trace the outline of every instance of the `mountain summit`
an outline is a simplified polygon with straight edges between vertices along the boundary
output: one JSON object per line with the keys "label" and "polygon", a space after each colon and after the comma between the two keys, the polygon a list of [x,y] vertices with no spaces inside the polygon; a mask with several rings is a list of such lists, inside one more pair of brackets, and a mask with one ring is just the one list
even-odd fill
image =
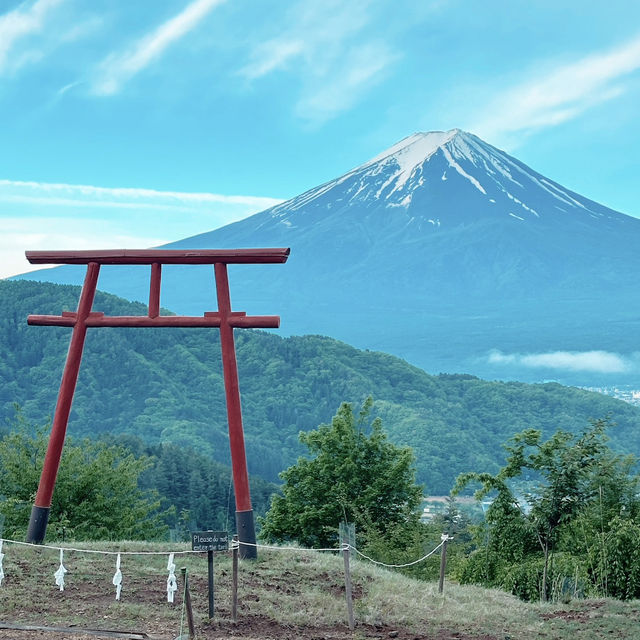
{"label": "mountain summit", "polygon": [[[533,207],[538,206],[543,214],[559,212],[566,214],[586,212],[596,218],[616,218],[618,222],[629,219],[568,190],[539,174],[514,158],[469,133],[455,129],[445,132],[416,133],[402,140],[369,161],[338,178],[271,209],[271,214],[289,220],[291,214],[309,206],[317,199],[328,195],[346,205],[355,203],[359,207],[365,204],[389,207],[401,207],[436,226],[439,218],[428,217],[438,212],[437,201],[438,196],[451,198],[455,191],[455,201],[476,200],[476,206],[483,205],[483,214],[499,216],[505,214],[522,221],[540,217],[540,213]],[[471,217],[481,215],[467,208],[466,213]],[[430,201],[423,200],[428,193]]]}
{"label": "mountain summit", "polygon": [[[552,373],[505,370],[506,357],[497,365],[492,353],[536,353],[544,351],[636,351],[629,338],[638,328],[640,313],[636,284],[640,266],[640,220],[609,209],[571,191],[468,132],[457,130],[413,134],[349,172],[281,204],[233,224],[170,244],[166,248],[237,248],[259,246],[290,246],[292,255],[286,267],[239,267],[231,273],[234,306],[258,313],[280,313],[284,333],[325,333],[361,347],[392,352],[430,371],[468,371],[487,376],[514,375],[524,379]],[[202,313],[204,300],[213,299],[211,272],[177,267],[163,275],[163,306],[179,312]],[[147,273],[104,271],[100,288],[133,299],[146,299]],[[65,267],[24,277],[79,283],[81,274]]]}

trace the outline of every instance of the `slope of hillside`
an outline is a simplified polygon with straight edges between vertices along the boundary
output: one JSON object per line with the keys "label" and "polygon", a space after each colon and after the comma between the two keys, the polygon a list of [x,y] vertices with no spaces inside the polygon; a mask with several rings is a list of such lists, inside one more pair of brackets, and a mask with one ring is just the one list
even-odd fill
{"label": "slope of hillside", "polygon": [[[237,307],[256,313],[281,313],[283,334],[327,334],[359,347],[391,352],[431,372],[469,372],[486,377],[528,380],[556,379],[572,384],[597,385],[638,379],[638,362],[614,370],[533,366],[519,355],[563,351],[609,351],[633,361],[640,321],[640,303],[636,284],[640,266],[640,221],[597,204],[548,179],[507,154],[466,132],[454,131],[414,134],[340,177],[245,220],[167,245],[171,248],[228,248],[262,246],[291,246],[291,257],[287,265],[236,267],[231,272],[232,296]],[[210,268],[176,267],[163,274],[163,305],[178,312],[200,314],[213,293]],[[104,269],[99,287],[132,300],[147,300],[148,274],[145,269]],[[79,284],[84,270],[63,266],[24,277]],[[494,358],[495,350],[516,357]]]}
{"label": "slope of hillside", "polygon": [[[640,409],[609,397],[559,385],[487,382],[468,375],[431,375],[391,355],[359,350],[330,338],[315,336],[281,338],[271,333],[235,330],[250,473],[272,480],[302,452],[297,441],[298,432],[329,421],[342,400],[359,403],[370,394],[376,401],[376,410],[394,442],[411,445],[416,450],[418,475],[430,492],[447,493],[457,473],[468,470],[496,470],[502,459],[500,444],[524,427],[541,428],[547,435],[559,428],[578,431],[591,419],[609,415],[618,425],[612,432],[614,445],[639,454]],[[217,330],[90,329],[70,422],[70,434],[133,433],[150,443],[167,442],[192,446],[224,463],[229,460],[224,392]],[[79,288],[23,281],[0,281],[0,416],[11,417],[14,403],[20,403],[27,417],[41,422],[52,414],[70,334],[68,329],[26,326],[27,313],[58,313],[64,309],[76,309]],[[146,313],[146,308],[100,292],[93,309],[115,314]]]}
{"label": "slope of hillside", "polygon": [[[338,640],[396,638],[400,640],[524,640],[587,638],[591,640],[628,640],[637,636],[640,613],[636,601],[622,602],[609,599],[575,599],[569,604],[527,603],[500,591],[446,581],[444,597],[438,593],[437,582],[420,581],[372,565],[366,559],[352,564],[355,632],[348,629],[344,590],[344,563],[338,555],[303,552],[281,549],[261,549],[258,561],[240,564],[237,621],[232,623],[232,562],[229,554],[215,553],[215,620],[208,620],[207,562],[196,555],[177,556],[187,569],[197,637],[202,640],[227,640],[232,636],[250,640],[316,640],[323,638]],[[118,634],[112,629],[135,629],[128,636],[169,640],[186,636],[187,623],[182,616],[183,583],[180,579],[175,605],[167,605],[167,552],[187,550],[187,545],[122,542],[74,544],[98,553],[65,553],[65,566],[69,568],[64,591],[43,587],[52,582],[50,566],[57,566],[59,549],[38,549],[5,544],[2,637],[14,640],[39,640],[49,638],[108,640]],[[125,550],[130,554],[123,563],[122,601],[115,601],[111,578],[114,560],[106,551]],[[53,626],[67,628],[64,633],[52,633]],[[427,560],[437,567],[439,556]],[[150,550],[159,555],[135,555]]]}

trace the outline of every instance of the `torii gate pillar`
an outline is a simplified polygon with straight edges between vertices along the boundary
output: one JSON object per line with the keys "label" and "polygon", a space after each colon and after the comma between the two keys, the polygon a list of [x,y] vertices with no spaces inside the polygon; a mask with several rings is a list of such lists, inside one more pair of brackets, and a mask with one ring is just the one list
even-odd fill
{"label": "torii gate pillar", "polygon": [[[237,365],[233,333],[233,328],[278,328],[279,316],[248,316],[243,312],[231,312],[227,265],[231,263],[285,263],[290,251],[286,249],[194,250],[181,251],[169,250],[74,251],[26,252],[27,258],[33,264],[87,264],[87,272],[76,313],[63,312],[60,316],[29,315],[28,323],[32,325],[67,326],[73,330],[56,406],[50,439],[27,533],[27,542],[40,543],[44,541],[55,483],[80,366],[87,327],[219,327],[220,335],[233,476],[236,504],[236,524],[240,545],[240,556],[244,558],[257,558],[255,527],[250,495],[242,419]],[[218,308],[218,312],[205,312],[203,317],[160,316],[160,288],[162,264],[214,264]],[[101,264],[151,265],[149,307],[148,316],[109,316],[91,311]]]}

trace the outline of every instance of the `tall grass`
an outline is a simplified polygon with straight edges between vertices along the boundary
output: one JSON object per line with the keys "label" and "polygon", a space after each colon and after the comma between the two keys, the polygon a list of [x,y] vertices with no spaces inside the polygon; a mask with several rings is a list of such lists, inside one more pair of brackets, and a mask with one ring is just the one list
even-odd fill
{"label": "tall grass", "polygon": [[[65,551],[65,592],[58,591],[53,575],[59,564],[59,552],[53,549],[20,546],[4,542],[4,581],[0,587],[0,619],[4,621],[65,626],[74,624],[80,627],[133,629],[156,633],[178,632],[182,610],[182,582],[180,567],[187,567],[198,628],[208,629],[207,567],[206,554],[175,556],[179,585],[175,605],[166,602],[167,552],[188,549],[184,544],[125,542],[116,543],[90,543],[60,545],[102,551],[163,551],[162,555],[122,555],[123,586],[121,600],[117,603],[112,578],[115,572],[115,556]],[[581,600],[566,604],[532,604],[500,591],[446,582],[444,594],[438,594],[437,583],[423,582],[377,567],[360,558],[351,561],[357,627],[371,626],[401,628],[423,637],[446,630],[470,638],[481,636],[527,640],[542,638],[575,639],[576,633],[582,638],[636,638],[640,627],[640,603],[605,600]],[[345,630],[344,564],[338,554],[305,552],[284,547],[278,550],[260,550],[258,561],[241,561],[239,575],[239,617],[242,624],[261,617],[283,626]],[[228,554],[215,555],[215,595],[217,624],[231,623],[231,560]]]}

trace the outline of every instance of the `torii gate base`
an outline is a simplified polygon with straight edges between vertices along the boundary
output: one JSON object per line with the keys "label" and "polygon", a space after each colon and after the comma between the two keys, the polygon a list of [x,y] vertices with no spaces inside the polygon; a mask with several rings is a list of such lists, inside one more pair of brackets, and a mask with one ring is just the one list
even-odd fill
{"label": "torii gate base", "polygon": [[[82,356],[87,327],[215,327],[220,329],[220,335],[233,476],[236,504],[236,525],[240,543],[240,557],[245,558],[257,558],[255,527],[249,488],[233,330],[237,328],[278,328],[279,316],[248,316],[243,312],[231,312],[227,271],[227,263],[285,263],[289,254],[289,248],[272,249],[203,250],[147,250],[26,252],[27,259],[34,264],[87,264],[87,271],[76,313],[64,312],[59,316],[30,315],[27,322],[31,325],[64,326],[72,328],[72,336],[63,373],[50,436],[40,481],[27,532],[27,542],[42,544],[45,537],[53,493]],[[214,264],[218,308],[218,312],[205,312],[203,317],[160,316],[160,288],[162,264]],[[138,265],[151,265],[149,308],[147,316],[106,316],[102,313],[91,312],[101,264]]]}

